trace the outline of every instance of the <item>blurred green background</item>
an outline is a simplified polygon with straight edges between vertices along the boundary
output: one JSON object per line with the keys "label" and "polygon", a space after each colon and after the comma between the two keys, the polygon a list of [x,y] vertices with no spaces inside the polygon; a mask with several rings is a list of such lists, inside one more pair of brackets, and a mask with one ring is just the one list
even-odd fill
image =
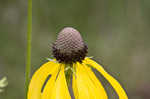
{"label": "blurred green background", "polygon": [[[89,50],[88,56],[94,56],[95,60],[103,65],[105,69],[117,79],[119,80],[126,90],[130,99],[150,99],[150,65],[150,38],[150,0],[33,0],[33,23],[32,46],[32,73],[44,63],[46,62],[46,57],[52,57],[51,52],[51,45],[55,40],[58,33],[63,27],[70,26],[75,28],[80,31],[86,43],[88,44]],[[0,0],[0,78],[7,75],[9,84],[8,85],[3,93],[0,93],[0,99],[23,99],[24,95],[25,70],[26,42],[27,20],[27,0]],[[111,94],[115,94],[110,91],[109,92],[110,99],[114,99]]]}

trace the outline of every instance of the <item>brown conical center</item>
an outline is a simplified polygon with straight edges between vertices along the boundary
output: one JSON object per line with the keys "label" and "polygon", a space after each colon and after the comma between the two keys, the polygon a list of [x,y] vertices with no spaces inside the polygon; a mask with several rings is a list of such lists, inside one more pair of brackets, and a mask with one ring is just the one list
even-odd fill
{"label": "brown conical center", "polygon": [[79,32],[75,29],[70,27],[67,27],[63,29],[58,35],[57,39],[54,43],[52,48],[54,57],[60,62],[69,63],[75,62],[77,61],[81,62],[85,57],[87,53],[87,47],[83,41],[83,40]]}

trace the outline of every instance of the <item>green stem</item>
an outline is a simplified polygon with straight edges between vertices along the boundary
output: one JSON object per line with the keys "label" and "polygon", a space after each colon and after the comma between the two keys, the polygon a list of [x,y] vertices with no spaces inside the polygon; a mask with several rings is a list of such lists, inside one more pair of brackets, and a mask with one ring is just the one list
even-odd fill
{"label": "green stem", "polygon": [[28,12],[27,23],[28,21],[27,26],[27,45],[26,60],[26,64],[25,79],[25,99],[27,99],[27,95],[29,82],[30,78],[30,74],[31,60],[31,41],[32,27],[32,0],[28,0]]}
{"label": "green stem", "polygon": [[72,65],[73,64],[66,64],[65,68],[67,68],[69,69],[65,71],[65,73],[67,85],[69,87],[71,79],[71,77],[73,73],[72,69],[71,71]]}

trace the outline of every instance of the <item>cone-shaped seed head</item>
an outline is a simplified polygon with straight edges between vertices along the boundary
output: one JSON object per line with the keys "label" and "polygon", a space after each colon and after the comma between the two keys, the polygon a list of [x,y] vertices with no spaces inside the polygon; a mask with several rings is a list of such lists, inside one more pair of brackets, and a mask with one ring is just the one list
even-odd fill
{"label": "cone-shaped seed head", "polygon": [[68,63],[72,63],[77,61],[81,62],[85,57],[87,53],[87,47],[83,41],[83,40],[79,32],[75,29],[70,27],[67,27],[63,29],[58,35],[57,39],[53,45],[53,49],[52,47],[54,57],[60,62]]}

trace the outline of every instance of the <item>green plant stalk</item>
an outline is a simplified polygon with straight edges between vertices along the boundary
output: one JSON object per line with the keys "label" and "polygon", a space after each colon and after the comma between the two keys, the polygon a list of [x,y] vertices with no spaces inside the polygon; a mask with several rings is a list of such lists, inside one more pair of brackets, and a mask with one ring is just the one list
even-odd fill
{"label": "green plant stalk", "polygon": [[65,68],[69,68],[69,69],[65,71],[65,75],[68,88],[69,88],[70,83],[73,72],[71,69],[72,68],[72,64],[66,64]]}
{"label": "green plant stalk", "polygon": [[29,85],[30,75],[31,61],[31,43],[32,29],[32,0],[28,0],[28,9],[27,14],[28,12],[27,19],[27,45],[26,60],[26,64],[25,79],[25,99],[27,99],[28,85]]}

